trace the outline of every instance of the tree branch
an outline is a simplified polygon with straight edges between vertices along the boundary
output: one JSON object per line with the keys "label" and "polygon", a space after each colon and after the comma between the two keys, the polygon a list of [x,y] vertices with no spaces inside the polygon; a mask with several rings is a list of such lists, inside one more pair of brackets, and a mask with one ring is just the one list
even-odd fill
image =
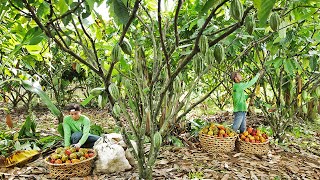
{"label": "tree branch", "polygon": [[161,0],[158,0],[158,21],[159,31],[160,37],[160,41],[162,48],[164,54],[167,67],[167,71],[169,79],[171,76],[171,72],[169,64],[169,58],[166,47],[165,46],[163,35],[162,27],[161,10]]}
{"label": "tree branch", "polygon": [[65,13],[64,14],[49,21],[47,24],[51,24],[56,21],[60,19],[62,19],[67,16],[70,15],[76,11],[85,0],[83,0],[77,4],[74,8],[69,10]]}
{"label": "tree branch", "polygon": [[179,12],[182,6],[183,2],[183,0],[178,0],[178,5],[175,13],[174,22],[175,40],[176,38],[175,44],[177,48],[179,45],[179,38],[178,27],[177,22],[179,14]]}
{"label": "tree branch", "polygon": [[64,46],[60,41],[53,36],[52,35],[50,31],[43,25],[36,15],[33,9],[29,3],[28,4],[27,0],[22,0],[26,7],[29,11],[31,14],[32,19],[37,23],[37,24],[44,32],[48,37],[53,39],[58,46],[64,51],[71,55],[87,66],[97,74],[99,74],[99,71],[94,67],[90,64],[88,63],[78,55],[76,53],[69,49],[65,47]]}
{"label": "tree branch", "polygon": [[92,47],[94,51],[95,60],[97,64],[97,66],[99,70],[100,73],[103,73],[101,66],[99,62],[99,58],[98,57],[96,48],[94,40],[92,38],[85,29],[85,27],[84,27],[82,22],[80,16],[78,16],[78,19],[80,23],[81,27],[85,34],[87,36],[91,43]]}
{"label": "tree branch", "polygon": [[142,0],[136,0],[135,3],[135,4],[130,17],[128,21],[123,30],[118,43],[121,44],[123,40],[125,35],[129,28],[136,15],[136,13],[139,7],[139,5],[141,1]]}

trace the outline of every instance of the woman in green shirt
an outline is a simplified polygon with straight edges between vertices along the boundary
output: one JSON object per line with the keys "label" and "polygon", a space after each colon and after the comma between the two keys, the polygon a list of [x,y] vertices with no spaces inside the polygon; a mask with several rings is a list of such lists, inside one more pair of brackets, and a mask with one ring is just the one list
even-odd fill
{"label": "woman in green shirt", "polygon": [[63,123],[64,135],[64,144],[65,146],[69,146],[71,145],[77,148],[83,147],[84,148],[92,148],[94,144],[100,137],[89,133],[90,129],[90,122],[89,118],[81,114],[81,112],[80,105],[77,104],[73,104],[68,107],[69,112],[69,116],[64,117]]}
{"label": "woman in green shirt", "polygon": [[242,81],[242,77],[240,73],[239,72],[235,72],[231,73],[231,78],[234,82],[232,94],[233,101],[234,115],[233,130],[236,131],[240,129],[240,133],[243,133],[246,129],[246,116],[247,108],[246,101],[249,95],[245,94],[245,89],[249,88],[251,86],[257,81],[259,77],[263,75],[264,70],[261,70],[255,77],[248,82],[240,82]]}

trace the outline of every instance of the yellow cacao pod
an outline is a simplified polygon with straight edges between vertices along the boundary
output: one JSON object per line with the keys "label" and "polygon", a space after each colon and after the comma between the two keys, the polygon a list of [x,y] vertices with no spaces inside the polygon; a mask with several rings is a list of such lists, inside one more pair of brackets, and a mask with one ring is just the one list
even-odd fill
{"label": "yellow cacao pod", "polygon": [[241,21],[243,16],[244,10],[243,11],[243,6],[239,0],[232,0],[230,8],[230,12],[232,17],[236,20]]}

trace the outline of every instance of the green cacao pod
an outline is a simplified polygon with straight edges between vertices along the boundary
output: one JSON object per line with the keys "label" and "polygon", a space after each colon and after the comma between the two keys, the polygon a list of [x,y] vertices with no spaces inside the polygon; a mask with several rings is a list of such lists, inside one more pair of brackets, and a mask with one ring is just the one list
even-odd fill
{"label": "green cacao pod", "polygon": [[108,88],[110,94],[113,98],[117,100],[118,99],[120,95],[118,87],[115,85],[117,84],[111,83]]}
{"label": "green cacao pod", "polygon": [[308,96],[308,94],[305,90],[302,92],[302,96],[303,100],[307,100]]}
{"label": "green cacao pod", "polygon": [[181,79],[178,75],[173,83],[173,85],[174,91],[179,92],[180,92],[181,88],[181,82],[182,84]]}
{"label": "green cacao pod", "polygon": [[305,105],[303,105],[302,110],[305,114],[308,112],[307,106]]}
{"label": "green cacao pod", "polygon": [[162,143],[162,137],[160,133],[161,132],[156,132],[153,137],[154,144],[157,149],[159,149]]}
{"label": "green cacao pod", "polygon": [[243,11],[243,6],[239,0],[232,0],[230,8],[230,12],[232,17],[236,20],[241,21],[243,16],[244,10]]}
{"label": "green cacao pod", "polygon": [[320,87],[317,87],[316,90],[316,94],[319,99],[320,97]]}
{"label": "green cacao pod", "polygon": [[210,66],[212,66],[214,63],[214,59],[215,59],[214,55],[214,51],[212,49],[208,49],[208,50],[205,56],[205,62]]}
{"label": "green cacao pod", "polygon": [[99,88],[95,88],[90,91],[90,94],[94,96],[97,96],[101,94],[105,89],[106,88],[97,87]]}
{"label": "green cacao pod", "polygon": [[140,60],[145,58],[145,54],[144,49],[143,47],[139,47],[136,53],[137,58]]}
{"label": "green cacao pod", "polygon": [[102,108],[104,108],[106,105],[108,100],[106,92],[102,92],[98,97],[98,106]]}
{"label": "green cacao pod", "polygon": [[116,44],[113,49],[111,55],[112,61],[117,62],[120,58],[121,53],[120,52],[120,48],[118,44]]}
{"label": "green cacao pod", "polygon": [[224,60],[225,53],[224,52],[224,48],[221,44],[217,44],[216,46],[215,44],[214,51],[214,57],[217,61],[219,63],[223,60]]}
{"label": "green cacao pod", "polygon": [[275,11],[270,17],[270,26],[273,31],[277,31],[279,29],[280,23],[280,17]]}
{"label": "green cacao pod", "polygon": [[202,35],[199,40],[199,46],[200,50],[202,53],[206,53],[208,49],[209,45],[208,42],[208,38],[204,35]]}
{"label": "green cacao pod", "polygon": [[199,76],[200,74],[203,70],[203,62],[202,57],[199,53],[195,55],[194,58],[193,62],[194,64],[194,69],[195,73]]}
{"label": "green cacao pod", "polygon": [[247,33],[251,35],[252,34],[255,27],[255,23],[254,18],[252,15],[248,15],[245,19],[245,23],[246,31],[249,32]]}
{"label": "green cacao pod", "polygon": [[127,40],[123,40],[123,41],[120,46],[122,50],[125,54],[131,55],[132,53],[132,48],[130,44]]}
{"label": "green cacao pod", "polygon": [[120,117],[121,112],[121,108],[120,108],[119,104],[115,103],[117,104],[114,104],[113,108],[113,112],[116,117]]}

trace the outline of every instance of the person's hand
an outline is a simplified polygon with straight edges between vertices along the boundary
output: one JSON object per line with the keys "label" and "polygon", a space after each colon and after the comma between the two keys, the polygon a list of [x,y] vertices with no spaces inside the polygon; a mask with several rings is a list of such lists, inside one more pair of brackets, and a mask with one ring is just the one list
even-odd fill
{"label": "person's hand", "polygon": [[80,145],[82,144],[79,143],[75,144],[71,145],[71,146],[76,148],[77,149],[78,149],[82,146]]}

